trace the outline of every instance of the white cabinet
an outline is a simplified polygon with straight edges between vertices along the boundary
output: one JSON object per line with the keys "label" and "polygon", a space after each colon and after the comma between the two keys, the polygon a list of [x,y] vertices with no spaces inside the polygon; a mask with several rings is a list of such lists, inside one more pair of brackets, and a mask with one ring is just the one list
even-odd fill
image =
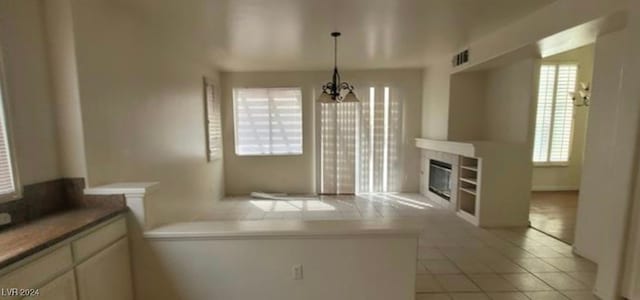
{"label": "white cabinet", "polygon": [[96,230],[90,234],[76,240],[72,242],[72,247],[75,261],[80,262],[104,249],[121,238],[126,235],[127,231],[126,222],[125,218],[120,219],[115,221]]}
{"label": "white cabinet", "polygon": [[[62,300],[133,300],[133,291],[126,223],[124,217],[118,217],[80,233],[75,236],[12,265],[0,270],[0,287],[4,294],[0,294],[0,299],[4,300],[29,299]],[[33,296],[28,297],[15,291],[32,291]]]}
{"label": "white cabinet", "polygon": [[39,289],[57,275],[69,270],[73,265],[71,249],[67,244],[52,250],[48,253],[41,255],[36,255],[27,263],[18,263],[20,267],[14,268],[11,266],[4,270],[10,270],[9,272],[0,277],[0,288],[2,288],[2,294],[0,294],[0,299],[20,299],[24,291],[34,289]]}
{"label": "white cabinet", "polygon": [[130,270],[129,253],[127,239],[123,238],[117,242],[87,260],[76,267],[79,295],[79,300],[133,300],[132,283]]}
{"label": "white cabinet", "polygon": [[63,275],[55,279],[39,289],[39,292],[37,296],[22,298],[25,299],[30,299],[53,300],[74,300],[78,299],[77,297],[76,284],[75,279],[74,272],[75,271],[71,270]]}

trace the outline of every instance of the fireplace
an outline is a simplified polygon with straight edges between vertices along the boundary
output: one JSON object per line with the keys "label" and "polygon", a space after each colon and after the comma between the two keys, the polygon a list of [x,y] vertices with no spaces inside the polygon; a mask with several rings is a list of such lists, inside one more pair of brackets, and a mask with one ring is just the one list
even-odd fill
{"label": "fireplace", "polygon": [[444,162],[432,159],[430,160],[429,173],[429,191],[434,193],[445,199],[450,201],[451,193],[451,173],[452,165]]}

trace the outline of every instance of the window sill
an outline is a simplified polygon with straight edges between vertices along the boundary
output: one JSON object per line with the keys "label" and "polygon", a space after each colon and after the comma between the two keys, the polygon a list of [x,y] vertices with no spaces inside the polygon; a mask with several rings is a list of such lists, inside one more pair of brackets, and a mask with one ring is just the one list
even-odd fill
{"label": "window sill", "polygon": [[5,194],[0,195],[0,203],[10,202],[13,201],[18,200],[22,198],[22,194],[21,191],[16,191],[16,192]]}
{"label": "window sill", "polygon": [[556,168],[569,167],[569,163],[568,162],[558,163],[535,163],[534,161],[533,166],[535,168]]}
{"label": "window sill", "polygon": [[302,156],[303,154],[304,153],[300,153],[280,154],[239,154],[235,153],[235,156],[240,157],[246,158],[255,157],[279,157],[298,156]]}

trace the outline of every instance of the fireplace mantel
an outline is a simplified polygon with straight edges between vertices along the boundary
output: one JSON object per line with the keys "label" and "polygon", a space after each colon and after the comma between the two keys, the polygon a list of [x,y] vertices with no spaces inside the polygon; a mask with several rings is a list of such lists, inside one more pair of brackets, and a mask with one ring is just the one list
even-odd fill
{"label": "fireplace mantel", "polygon": [[456,141],[440,140],[421,138],[415,138],[416,147],[421,149],[449,153],[461,156],[478,158],[495,157],[499,158],[508,155],[528,153],[527,145],[484,140],[470,141]]}
{"label": "fireplace mantel", "polygon": [[458,142],[442,140],[437,140],[420,138],[416,138],[416,145],[418,148],[435,151],[450,153],[463,156],[471,157],[475,157],[476,153],[474,144],[470,142]]}

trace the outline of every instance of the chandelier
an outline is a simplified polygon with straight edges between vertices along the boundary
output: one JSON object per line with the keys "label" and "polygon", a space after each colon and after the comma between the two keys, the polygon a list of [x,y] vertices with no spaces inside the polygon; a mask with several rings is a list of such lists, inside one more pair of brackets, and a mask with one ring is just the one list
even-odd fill
{"label": "chandelier", "polygon": [[571,92],[570,94],[572,97],[573,102],[576,107],[586,107],[590,106],[591,100],[591,88],[589,83],[585,83],[581,82],[580,85],[580,89],[576,92]]}
{"label": "chandelier", "polygon": [[332,32],[331,35],[334,39],[334,69],[331,83],[329,82],[322,86],[322,93],[318,100],[321,103],[355,103],[359,102],[354,92],[354,87],[350,84],[346,82],[342,82],[337,66],[337,38],[342,34],[339,32]]}

